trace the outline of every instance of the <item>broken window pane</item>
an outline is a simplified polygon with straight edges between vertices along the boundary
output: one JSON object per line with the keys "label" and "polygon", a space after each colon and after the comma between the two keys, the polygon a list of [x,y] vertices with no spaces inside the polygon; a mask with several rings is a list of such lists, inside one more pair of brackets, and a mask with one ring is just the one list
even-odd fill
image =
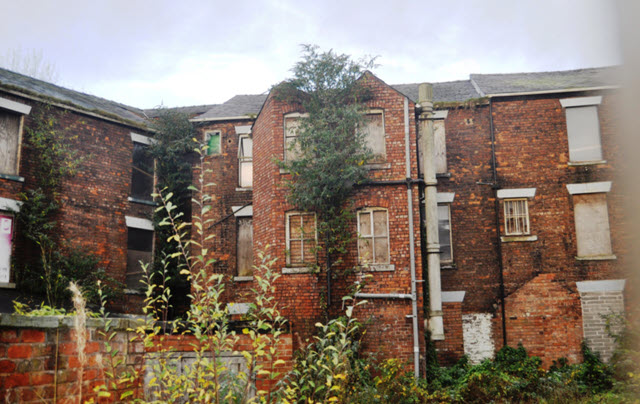
{"label": "broken window pane", "polygon": [[135,142],[134,141],[133,146],[132,180],[131,178],[131,196],[134,198],[144,200],[152,200],[151,194],[153,193],[154,179],[154,164],[153,159],[149,153],[146,145]]}
{"label": "broken window pane", "polygon": [[450,212],[450,205],[437,205],[438,217],[438,227],[440,251],[440,258],[441,262],[448,262],[452,261],[451,233]]}
{"label": "broken window pane", "polygon": [[0,212],[0,283],[10,283],[10,278],[11,258],[12,244],[13,216],[2,212]]}
{"label": "broken window pane", "polygon": [[239,149],[238,153],[239,161],[239,186],[243,188],[251,188],[253,180],[253,173],[252,150],[252,138],[245,136],[239,137]]}
{"label": "broken window pane", "polygon": [[386,161],[386,151],[384,123],[382,111],[377,113],[371,113],[366,115],[364,119],[365,121],[365,126],[364,131],[366,135],[366,142],[368,146],[372,151],[374,156],[372,162],[382,162]]}
{"label": "broken window pane", "polygon": [[142,283],[140,282],[143,278],[144,273],[140,261],[147,264],[151,264],[152,258],[154,231],[146,230],[135,228],[128,228],[127,251],[127,267],[125,283],[127,288],[132,289],[139,289],[143,287]]}
{"label": "broken window pane", "polygon": [[363,264],[386,264],[390,263],[389,254],[388,223],[388,214],[386,210],[382,209],[374,209],[372,210],[365,210],[358,212],[359,233],[358,244],[358,254],[359,262]]}
{"label": "broken window pane", "polygon": [[313,264],[316,260],[315,256],[316,240],[316,219],[315,214],[305,213],[289,213],[287,216],[288,223],[287,242],[287,248],[289,252],[287,259],[287,264],[295,266]]}
{"label": "broken window pane", "polygon": [[213,155],[221,153],[221,135],[220,131],[214,131],[210,132],[205,132],[205,142],[207,146],[207,155]]}

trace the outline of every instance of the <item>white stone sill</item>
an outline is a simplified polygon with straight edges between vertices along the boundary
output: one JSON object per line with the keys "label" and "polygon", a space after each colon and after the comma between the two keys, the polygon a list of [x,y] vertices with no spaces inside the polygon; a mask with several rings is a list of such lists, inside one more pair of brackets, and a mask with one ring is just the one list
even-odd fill
{"label": "white stone sill", "polygon": [[16,289],[16,284],[14,283],[10,283],[0,282],[0,288],[7,289]]}
{"label": "white stone sill", "polygon": [[529,236],[501,236],[500,238],[502,243],[515,242],[531,242],[539,240],[537,235],[531,235]]}
{"label": "white stone sill", "polygon": [[286,268],[282,268],[282,273],[285,274],[309,274],[314,272],[314,268],[312,267],[284,267]]}
{"label": "white stone sill", "polygon": [[249,282],[253,281],[254,277],[252,276],[236,276],[233,278],[234,282]]}
{"label": "white stone sill", "polygon": [[587,161],[575,162],[571,162],[571,161],[566,164],[569,166],[580,166],[599,165],[605,164],[608,162],[605,160],[597,160],[593,161]]}
{"label": "white stone sill", "polygon": [[235,188],[235,191],[240,192],[248,192],[253,191],[253,188]]}
{"label": "white stone sill", "polygon": [[395,271],[395,265],[391,264],[372,264],[368,265],[362,265],[358,266],[358,269],[362,271],[375,272],[390,272]]}
{"label": "white stone sill", "polygon": [[600,256],[576,256],[575,259],[579,261],[596,261],[613,260],[617,260],[617,256],[615,255],[602,255]]}

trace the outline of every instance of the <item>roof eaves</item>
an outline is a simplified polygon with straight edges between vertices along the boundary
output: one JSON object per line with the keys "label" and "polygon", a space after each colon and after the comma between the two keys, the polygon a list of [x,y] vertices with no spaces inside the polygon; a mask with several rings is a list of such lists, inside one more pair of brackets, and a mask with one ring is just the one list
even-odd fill
{"label": "roof eaves", "polygon": [[191,122],[205,122],[214,121],[235,120],[244,120],[251,119],[255,120],[256,117],[252,114],[253,115],[247,115],[228,117],[210,117],[192,118],[188,120]]}
{"label": "roof eaves", "polygon": [[531,95],[554,94],[558,93],[579,92],[618,89],[622,87],[618,85],[610,85],[608,86],[585,87],[575,88],[558,89],[550,90],[541,90],[522,92],[506,93],[502,93],[488,94],[485,96],[489,98],[504,97],[510,97]]}
{"label": "roof eaves", "polygon": [[69,101],[61,100],[57,98],[48,96],[35,95],[29,90],[11,85],[0,83],[0,90],[21,97],[44,103],[64,109],[72,111],[104,120],[137,128],[140,129],[149,130],[148,126],[143,122],[137,122],[123,118],[111,113],[97,109],[94,111],[89,110]]}

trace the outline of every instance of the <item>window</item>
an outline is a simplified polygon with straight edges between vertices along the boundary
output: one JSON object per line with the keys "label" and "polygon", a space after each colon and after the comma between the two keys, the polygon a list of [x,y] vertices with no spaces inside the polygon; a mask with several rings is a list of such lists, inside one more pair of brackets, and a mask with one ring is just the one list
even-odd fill
{"label": "window", "polygon": [[501,241],[536,241],[538,236],[528,236],[530,233],[530,225],[528,205],[528,201],[535,197],[536,188],[519,188],[517,189],[501,189],[497,191],[497,198],[503,200],[504,216],[504,234],[508,237],[501,237]]}
{"label": "window", "polygon": [[505,235],[526,235],[530,233],[529,225],[528,204],[526,199],[505,199],[504,204],[505,230]]}
{"label": "window", "polygon": [[221,153],[221,131],[206,131],[205,134],[205,143],[207,147],[207,155],[216,155]]}
{"label": "window", "polygon": [[13,215],[4,212],[0,212],[0,284],[5,283],[5,284],[10,282],[11,254],[12,250],[12,246],[13,224],[14,220]]}
{"label": "window", "polygon": [[284,155],[285,157],[285,161],[293,161],[300,157],[299,145],[296,145],[296,141],[301,119],[306,117],[308,114],[291,113],[284,116],[284,131],[285,141],[284,145],[285,149]]}
{"label": "window", "polygon": [[365,126],[364,130],[367,144],[372,151],[374,156],[372,161],[374,163],[386,162],[386,145],[384,121],[384,115],[382,111],[373,110],[375,111],[369,111],[365,116]]}
{"label": "window", "polygon": [[314,213],[305,213],[294,212],[286,214],[286,247],[288,251],[287,258],[287,264],[291,266],[303,266],[316,263],[316,259],[315,251],[317,242],[316,229],[316,217]]}
{"label": "window", "polygon": [[253,234],[252,217],[239,217],[237,220],[237,275],[241,277],[246,276],[252,276],[253,252]]}
{"label": "window", "polygon": [[372,208],[363,210],[358,212],[358,230],[359,234],[358,241],[358,259],[361,264],[389,264],[389,259],[388,214],[386,209],[378,208]]}
{"label": "window", "polygon": [[19,169],[20,145],[22,119],[23,115],[29,114],[31,107],[27,105],[16,102],[0,97],[0,174],[12,176],[17,176]]}
{"label": "window", "polygon": [[253,172],[252,149],[252,138],[242,134],[239,138],[238,158],[239,174],[239,186],[242,188],[251,188],[253,181]]}
{"label": "window", "polygon": [[449,113],[445,110],[435,111],[432,117],[434,140],[434,159],[435,169],[437,174],[443,174],[447,173],[446,141],[445,128],[445,120],[448,114]]}
{"label": "window", "polygon": [[610,190],[611,182],[599,182],[595,183],[575,184],[567,184],[568,192],[573,195],[574,213],[575,226],[577,245],[577,254],[578,258],[589,259],[613,259],[610,232],[606,194]]}
{"label": "window", "polygon": [[600,133],[600,128],[598,116],[598,106],[601,102],[602,97],[599,96],[595,97],[585,97],[561,99],[561,105],[565,108],[567,127],[569,150],[570,162],[596,162],[602,160],[602,155]]}
{"label": "window", "polygon": [[131,133],[133,144],[132,168],[131,187],[131,198],[135,201],[152,201],[151,193],[153,193],[154,181],[154,161],[148,150],[148,146],[152,143],[153,139],[149,137]]}
{"label": "window", "polygon": [[451,222],[450,211],[450,204],[440,204],[437,206],[438,218],[438,228],[440,251],[440,261],[443,263],[450,263],[453,261],[452,250]]}
{"label": "window", "polygon": [[143,279],[144,272],[140,263],[151,264],[153,257],[153,251],[154,235],[153,226],[150,220],[126,216],[126,220],[128,229],[127,238],[127,263],[125,283],[127,289],[136,290],[142,288],[141,280]]}

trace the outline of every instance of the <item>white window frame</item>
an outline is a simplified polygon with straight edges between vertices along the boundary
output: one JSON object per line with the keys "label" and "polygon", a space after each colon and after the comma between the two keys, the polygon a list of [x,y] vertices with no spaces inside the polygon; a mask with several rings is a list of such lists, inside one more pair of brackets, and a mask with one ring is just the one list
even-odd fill
{"label": "white window frame", "polygon": [[[358,259],[359,265],[363,265],[380,266],[389,265],[391,261],[391,252],[389,236],[389,221],[388,208],[372,207],[358,210],[357,215],[358,243]],[[386,232],[385,236],[374,236],[374,228],[373,213],[380,211],[385,212],[386,224]],[[377,238],[386,238],[387,242],[387,262],[376,262],[375,239]],[[372,255],[369,262],[363,262],[363,257],[360,256],[360,246],[364,239],[371,239]],[[361,227],[361,214],[368,214],[371,216],[370,225],[370,236],[362,236],[360,231]]]}
{"label": "white window frame", "polygon": [[252,152],[251,157],[246,157],[241,155],[242,149],[243,139],[247,139],[251,141],[252,145],[251,149],[253,150],[253,145],[253,140],[251,136],[246,134],[243,134],[238,137],[238,184],[240,188],[253,188],[253,176],[251,176],[251,180],[249,185],[243,184],[242,167],[243,163],[251,163],[252,170],[253,172],[253,151]]}
{"label": "white window frame", "polygon": [[[291,263],[291,243],[290,224],[290,220],[292,216],[313,216],[314,222],[314,239],[316,248],[318,244],[317,235],[317,218],[315,213],[304,212],[296,211],[286,213],[285,227],[286,247],[287,252],[286,257],[286,262],[287,266],[305,267],[313,263],[311,262],[305,262],[304,251],[304,243],[305,239],[303,234],[302,237],[299,241],[301,241],[301,252],[302,262],[298,263]],[[314,264],[317,258],[314,252],[313,260]],[[304,224],[304,218],[303,221]]]}
{"label": "white window frame", "polygon": [[14,173],[0,172],[0,178],[7,178],[23,182],[24,178],[20,177],[20,165],[22,150],[22,144],[23,136],[22,136],[24,124],[24,116],[30,114],[32,107],[28,105],[1,97],[0,98],[0,111],[4,110],[11,114],[18,115],[18,129],[16,135],[16,158],[14,170]]}
{"label": "white window frame", "polygon": [[[449,229],[448,233],[449,239],[450,255],[450,259],[446,260],[442,259],[442,255],[440,255],[440,260],[441,264],[450,265],[454,262],[453,245],[452,231],[451,208],[451,203],[438,203],[437,206],[440,207],[447,207],[448,219]],[[440,227],[438,222],[438,234],[440,231]],[[440,221],[440,217],[438,215],[438,221]],[[440,239],[439,242],[440,244]],[[442,250],[441,253],[442,254]]]}
{"label": "white window frame", "polygon": [[[525,236],[531,234],[529,213],[528,206],[528,199],[524,198],[509,198],[503,200],[504,208],[504,228],[506,236]],[[513,205],[515,207],[519,205],[524,207],[524,212],[518,212],[512,215],[509,208]],[[514,219],[516,226],[516,230],[510,230],[509,221],[510,219]],[[521,230],[517,230],[520,226],[525,227]]]}
{"label": "white window frame", "polygon": [[295,153],[295,151],[288,149],[289,145],[287,140],[291,138],[291,142],[296,142],[298,135],[298,131],[296,128],[295,135],[292,136],[288,135],[287,126],[287,119],[291,119],[294,118],[298,120],[309,117],[308,113],[293,112],[284,114],[283,119],[283,141],[284,149],[283,160],[288,163],[292,158],[287,158],[289,153]]}
{"label": "white window frame", "polygon": [[218,152],[214,153],[213,153],[211,148],[208,148],[206,154],[208,156],[214,156],[221,155],[222,153],[222,134],[221,130],[206,130],[204,133],[204,141],[205,145],[209,146],[209,141],[212,136],[212,135],[217,134],[218,136]]}
{"label": "white window frame", "polygon": [[[602,142],[598,106],[602,101],[602,96],[592,96],[588,97],[579,97],[560,99],[560,103],[565,110],[565,114],[567,127],[567,134],[569,153],[569,164],[575,164],[579,165],[590,164],[597,164],[604,163],[603,157]],[[595,122],[596,127],[591,129],[592,133],[588,133],[594,136],[593,143],[594,147],[597,139],[597,147],[598,145],[597,155],[593,158],[588,160],[580,159],[575,154],[575,146],[576,138],[582,135],[577,128],[572,128],[570,121],[569,115],[572,111],[581,110],[587,111],[593,109],[595,116],[591,116]],[[572,148],[572,138],[574,144]]]}
{"label": "white window frame", "polygon": [[[371,163],[376,164],[385,163],[387,160],[387,154],[386,141],[387,137],[385,119],[385,111],[382,109],[375,108],[377,109],[369,109],[364,113],[365,117],[371,115],[380,115],[382,124],[383,136],[382,143],[384,147],[384,154],[380,155],[381,154],[374,154]],[[368,140],[368,135],[365,140],[369,141]],[[369,145],[368,141],[367,143],[368,147]]]}

